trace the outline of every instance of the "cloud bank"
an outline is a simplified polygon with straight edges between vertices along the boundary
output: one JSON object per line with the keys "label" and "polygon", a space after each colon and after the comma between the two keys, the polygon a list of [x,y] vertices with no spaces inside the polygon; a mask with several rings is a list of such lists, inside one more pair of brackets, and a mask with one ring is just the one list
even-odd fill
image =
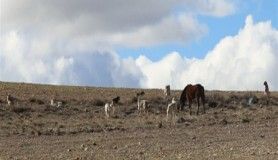
{"label": "cloud bank", "polygon": [[261,22],[254,24],[252,16],[248,16],[245,22],[245,26],[234,36],[228,36],[224,38],[216,45],[214,49],[209,52],[204,59],[189,59],[185,57],[181,57],[179,53],[174,52],[163,58],[162,60],[155,62],[150,61],[147,57],[143,56],[139,57],[136,61],[136,63],[142,71],[145,76],[145,80],[143,86],[150,87],[160,87],[170,83],[175,88],[182,88],[189,83],[201,83],[208,89],[233,90],[259,90],[263,87],[263,83],[266,79],[270,84],[270,88],[278,91],[278,33],[277,29],[273,28],[270,21],[265,22]]}
{"label": "cloud bank", "polygon": [[[135,63],[129,59],[120,59],[117,54],[111,51],[98,51],[87,53],[82,49],[76,55],[76,48],[73,52],[69,52],[66,54],[57,54],[56,50],[52,55],[47,46],[37,49],[36,43],[31,40],[23,39],[17,32],[13,32],[1,39],[1,46],[0,53],[0,79],[4,81],[14,81],[33,82],[57,84],[87,85],[129,87],[140,87],[140,82],[141,73],[136,66],[130,65]],[[47,52],[45,55],[41,51]]]}
{"label": "cloud bank", "polygon": [[273,28],[270,21],[254,23],[252,17],[248,16],[246,19],[245,26],[239,31],[237,35],[225,37],[203,59],[191,59],[181,56],[178,52],[173,52],[164,57],[160,60],[154,62],[142,55],[136,59],[130,58],[122,59],[114,52],[110,50],[90,52],[90,49],[86,50],[79,46],[64,54],[56,54],[59,47],[55,49],[55,52],[49,51],[48,43],[37,48],[35,40],[28,40],[21,37],[19,33],[13,32],[1,39],[1,44],[0,57],[1,65],[0,74],[1,80],[14,81],[21,81],[60,84],[90,85],[103,86],[130,87],[162,88],[165,84],[170,84],[175,88],[180,89],[189,83],[201,83],[208,89],[235,90],[258,90],[262,88],[262,82],[265,80],[269,81],[271,89],[278,90],[278,76],[277,72],[278,64],[278,33],[277,29]]}

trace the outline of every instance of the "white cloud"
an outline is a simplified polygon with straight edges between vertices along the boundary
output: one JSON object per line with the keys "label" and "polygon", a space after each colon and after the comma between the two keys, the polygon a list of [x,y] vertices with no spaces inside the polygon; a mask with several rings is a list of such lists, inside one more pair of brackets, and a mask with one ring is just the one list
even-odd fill
{"label": "white cloud", "polygon": [[269,83],[271,89],[278,90],[278,76],[277,72],[278,64],[278,33],[277,29],[273,28],[270,21],[254,24],[251,16],[247,16],[244,28],[241,29],[237,35],[226,37],[220,41],[212,51],[210,51],[204,59],[191,59],[183,58],[177,53],[172,53],[165,57],[161,61],[153,62],[144,57],[139,57],[137,60],[137,64],[141,69],[146,78],[145,79],[144,87],[156,87],[160,88],[167,84],[171,84],[175,88],[182,88],[189,83],[202,83],[208,89],[235,90],[259,90],[263,88],[262,84],[266,79]]}
{"label": "white cloud", "polygon": [[[37,54],[33,51],[41,51],[40,46],[37,46],[33,49],[34,44],[38,44],[32,39],[25,39],[19,32],[12,32],[12,33],[4,35],[0,41],[0,61],[1,59],[0,68],[0,79],[4,81],[14,81],[33,82],[57,84],[86,85],[129,87],[139,87],[142,74],[138,68],[136,67],[131,59],[120,59],[117,54],[112,51],[96,51],[84,50],[81,46],[81,49],[75,46],[74,52],[69,52],[66,54],[60,53],[60,47],[56,48],[54,47],[45,54]],[[75,51],[79,51],[77,55]],[[42,46],[43,49],[46,46]]]}

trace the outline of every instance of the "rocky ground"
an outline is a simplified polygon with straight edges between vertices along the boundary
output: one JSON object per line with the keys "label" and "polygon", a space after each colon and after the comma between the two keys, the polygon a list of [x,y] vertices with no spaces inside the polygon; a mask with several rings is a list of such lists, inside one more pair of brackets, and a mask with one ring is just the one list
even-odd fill
{"label": "rocky ground", "polygon": [[[206,91],[206,102],[207,114],[188,116],[188,111],[180,112],[166,120],[166,103],[163,98],[163,90],[107,88],[79,87],[6,83],[0,82],[0,159],[102,159],[222,159],[278,159],[278,92],[272,92],[272,96],[267,106],[267,101],[262,92],[240,92]],[[136,109],[136,93],[144,90],[145,94],[143,98],[149,100],[151,104],[147,113],[139,115]],[[120,95],[121,100],[115,114],[108,119],[104,115],[103,104]],[[6,98],[8,93],[16,99],[11,106],[7,105]],[[51,99],[62,102],[62,106],[58,107],[49,105]],[[173,91],[173,96],[178,97],[181,91]],[[197,111],[194,104],[192,110]]]}

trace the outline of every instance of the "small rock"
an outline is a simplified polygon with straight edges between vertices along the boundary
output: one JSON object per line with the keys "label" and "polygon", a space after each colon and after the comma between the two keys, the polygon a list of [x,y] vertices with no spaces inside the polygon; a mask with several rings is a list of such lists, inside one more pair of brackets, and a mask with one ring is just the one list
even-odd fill
{"label": "small rock", "polygon": [[86,146],[83,144],[82,143],[81,148],[84,148]]}
{"label": "small rock", "polygon": [[115,144],[115,146],[113,146],[113,149],[117,149],[118,148]]}
{"label": "small rock", "polygon": [[158,123],[157,127],[160,128],[162,128],[163,124],[162,126],[162,122]]}
{"label": "small rock", "polygon": [[88,151],[88,147],[86,147],[85,146],[84,151]]}
{"label": "small rock", "polygon": [[251,120],[247,118],[243,118],[242,121],[242,123],[249,123],[250,121]]}
{"label": "small rock", "polygon": [[192,139],[195,140],[198,138],[195,136],[193,136]]}
{"label": "small rock", "polygon": [[265,135],[260,135],[261,138],[265,138]]}
{"label": "small rock", "polygon": [[98,144],[95,142],[91,143],[95,146]]}
{"label": "small rock", "polygon": [[69,149],[68,148],[67,152],[71,152],[73,150]]}

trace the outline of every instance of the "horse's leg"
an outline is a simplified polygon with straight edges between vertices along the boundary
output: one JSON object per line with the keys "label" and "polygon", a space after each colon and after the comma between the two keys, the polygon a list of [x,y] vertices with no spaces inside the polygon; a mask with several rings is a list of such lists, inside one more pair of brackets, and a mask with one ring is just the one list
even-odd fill
{"label": "horse's leg", "polygon": [[[181,110],[180,105],[178,106],[177,107],[177,111],[179,112]],[[179,103],[181,104],[181,102]]]}
{"label": "horse's leg", "polygon": [[195,97],[197,98],[197,113],[196,113],[198,116],[199,112],[199,104],[200,106],[199,101],[199,97]]}
{"label": "horse's leg", "polygon": [[190,115],[192,115],[191,107],[192,101],[193,100],[188,100],[189,110]]}
{"label": "horse's leg", "polygon": [[184,106],[184,102],[182,101],[180,101],[180,107],[179,105],[178,110],[182,111]]}
{"label": "horse's leg", "polygon": [[190,97],[188,96],[190,95],[186,95],[186,97],[188,104],[190,115],[192,114],[191,109],[191,103],[192,101]]}

